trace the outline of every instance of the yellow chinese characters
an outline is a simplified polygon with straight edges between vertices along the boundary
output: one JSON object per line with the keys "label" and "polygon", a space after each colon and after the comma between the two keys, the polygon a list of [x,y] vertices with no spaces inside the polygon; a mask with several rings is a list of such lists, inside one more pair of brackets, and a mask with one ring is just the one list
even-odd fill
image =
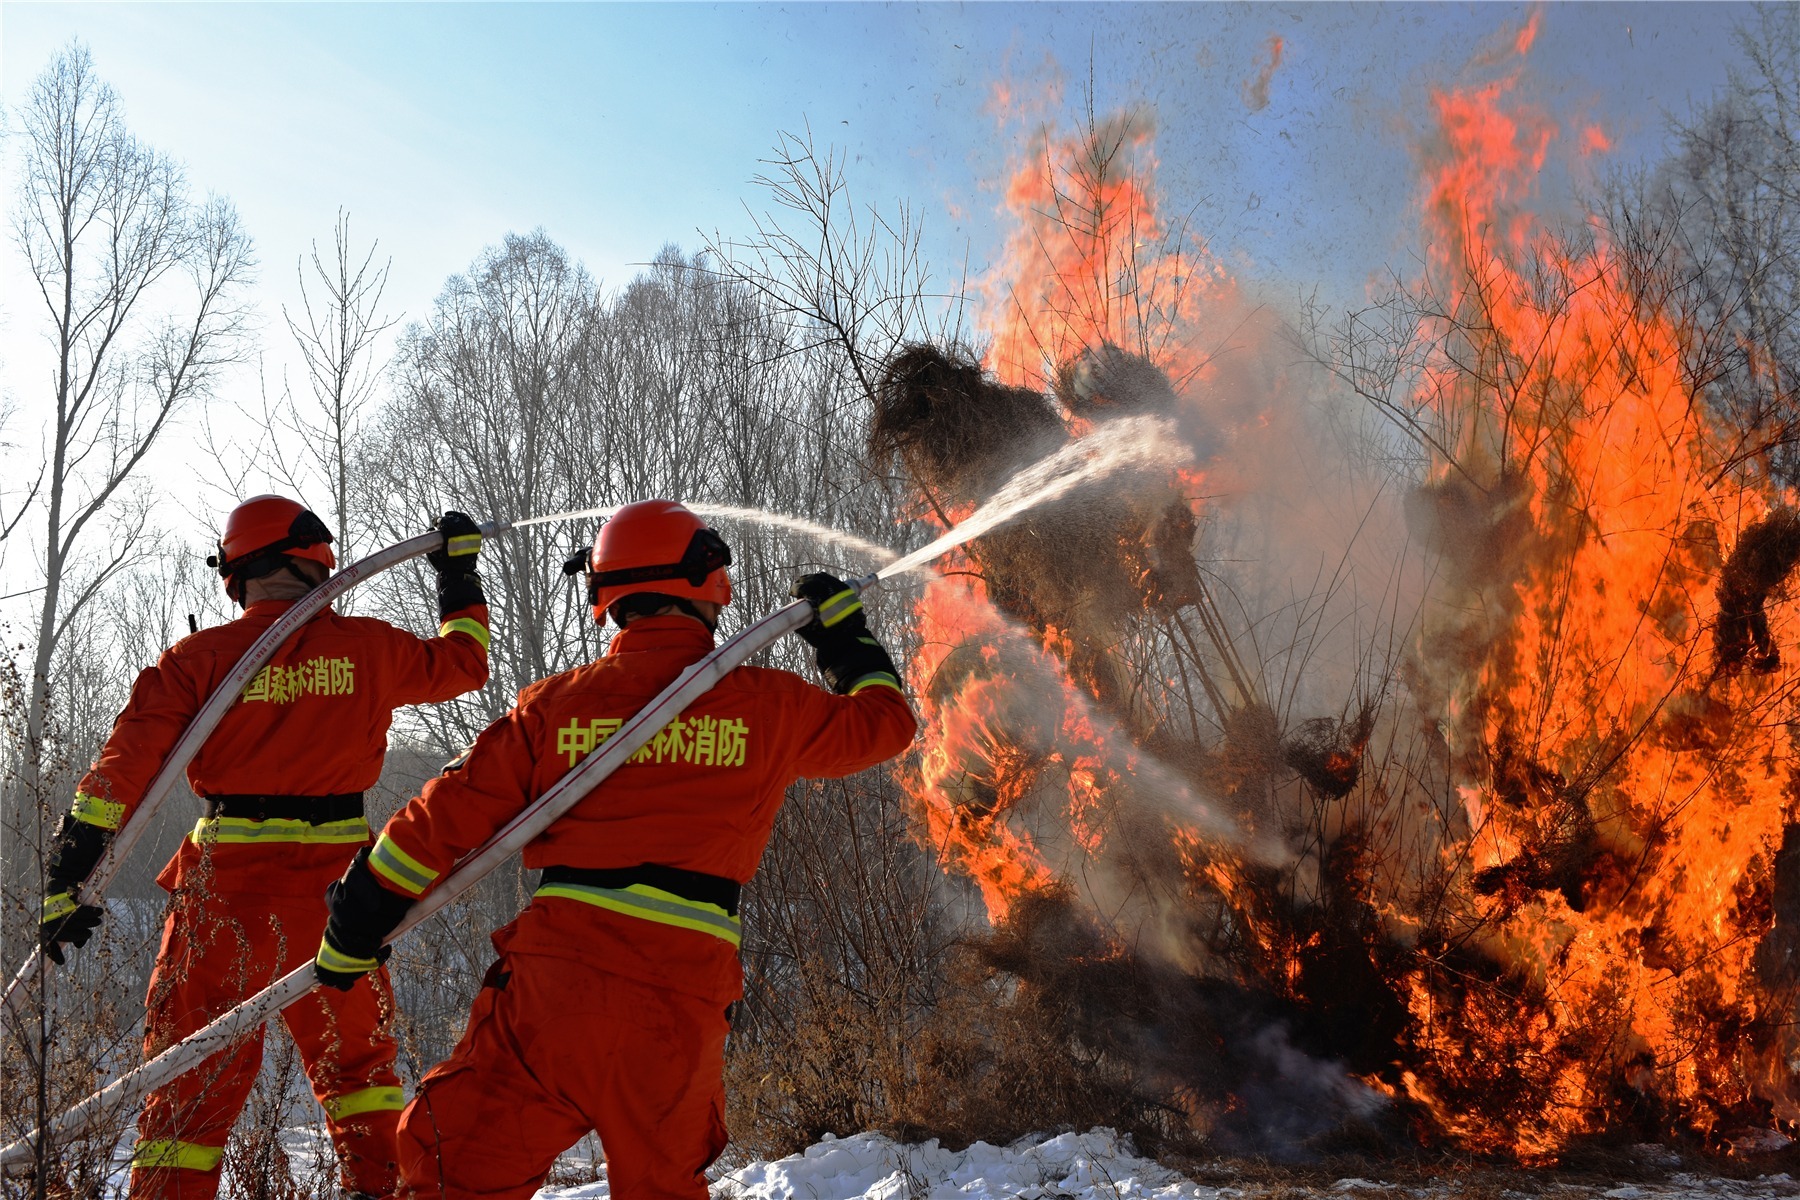
{"label": "yellow chinese characters", "polygon": [[340,696],[354,693],[354,661],[345,657],[329,658],[320,656],[292,665],[271,664],[263,667],[244,689],[241,698],[245,702],[289,703],[304,696]]}
{"label": "yellow chinese characters", "polygon": [[[678,716],[628,758],[627,765],[676,763],[720,767],[736,767],[745,765],[748,745],[748,725],[744,719],[706,716]],[[577,718],[558,730],[557,753],[567,755],[571,767],[617,732],[624,722],[619,718],[596,718],[583,722]]]}

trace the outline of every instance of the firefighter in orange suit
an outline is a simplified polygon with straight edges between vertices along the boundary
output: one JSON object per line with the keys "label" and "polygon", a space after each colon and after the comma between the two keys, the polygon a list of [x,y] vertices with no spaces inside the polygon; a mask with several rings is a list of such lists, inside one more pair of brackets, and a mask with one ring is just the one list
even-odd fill
{"label": "firefighter in orange suit", "polygon": [[[558,1157],[591,1129],[600,1135],[616,1200],[707,1196],[704,1170],[725,1146],[722,1075],[728,1004],[740,997],[738,894],[756,868],[787,787],[799,777],[841,777],[891,758],[909,746],[916,726],[890,657],[870,635],[857,593],[830,576],[813,575],[795,585],[820,611],[804,630],[833,695],[786,671],[738,666],[524,850],[524,866],[544,872],[529,907],[493,938],[498,951],[456,1051],[425,1077],[400,1123],[401,1197],[530,1197]],[[603,658],[526,687],[514,707],[389,822],[374,846],[329,891],[330,918],[315,966],[322,981],[347,988],[380,957],[383,939],[456,862],[539,797],[712,647],[719,609],[730,600],[729,549],[686,508],[666,500],[624,506],[600,531],[586,565],[594,616],[621,626]]]}
{"label": "firefighter in orange suit", "polygon": [[[488,612],[475,567],[482,537],[469,517],[447,512],[435,524],[448,543],[433,555],[441,620],[437,637],[423,639],[378,620],[323,612],[302,626],[250,682],[186,769],[205,813],[157,880],[172,896],[147,1001],[145,1055],[153,1056],[307,960],[326,925],[320,893],[371,840],[361,795],[380,775],[393,709],[403,705],[445,701],[482,686],[487,678]],[[77,906],[73,897],[198,710],[255,639],[335,566],[330,533],[316,516],[291,499],[259,495],[232,511],[214,564],[243,612],[235,621],[182,638],[141,676],[60,829],[40,937],[45,952],[61,963],[63,944],[83,945],[102,916],[99,907]],[[385,1197],[395,1185],[395,1133],[403,1101],[389,1026],[393,1005],[384,974],[352,994],[315,991],[284,1013],[338,1150],[343,1187],[349,1192]],[[148,1097],[131,1163],[131,1196],[207,1200],[216,1193],[227,1136],[252,1088],[262,1054],[260,1032]]]}

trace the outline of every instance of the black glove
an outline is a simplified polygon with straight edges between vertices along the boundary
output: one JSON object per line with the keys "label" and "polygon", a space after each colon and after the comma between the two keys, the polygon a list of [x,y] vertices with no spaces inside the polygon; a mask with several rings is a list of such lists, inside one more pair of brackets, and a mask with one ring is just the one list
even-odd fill
{"label": "black glove", "polygon": [[104,910],[97,906],[77,904],[75,897],[81,885],[97,865],[112,837],[112,831],[65,815],[57,833],[55,852],[49,870],[38,938],[43,953],[59,966],[65,963],[61,945],[84,946],[102,920]]}
{"label": "black glove", "polygon": [[392,950],[383,943],[410,910],[412,900],[383,888],[368,866],[369,849],[360,850],[342,878],[329,886],[325,894],[329,918],[313,967],[317,982],[347,992],[359,978],[386,961]]}
{"label": "black glove", "polygon": [[810,603],[816,611],[813,620],[795,632],[815,648],[817,668],[834,691],[843,696],[871,685],[900,686],[897,669],[888,653],[870,633],[859,594],[845,582],[830,574],[814,573],[796,579],[789,594]]}
{"label": "black glove", "polygon": [[445,535],[445,546],[427,553],[426,559],[436,573],[440,616],[474,605],[485,603],[485,597],[476,571],[483,538],[476,523],[467,515],[456,511],[446,511],[432,523],[431,529]]}

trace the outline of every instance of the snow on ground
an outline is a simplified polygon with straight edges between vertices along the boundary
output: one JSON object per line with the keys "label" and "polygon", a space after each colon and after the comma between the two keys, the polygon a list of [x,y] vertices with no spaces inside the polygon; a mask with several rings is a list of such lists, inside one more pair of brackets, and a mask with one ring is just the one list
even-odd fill
{"label": "snow on ground", "polygon": [[[1287,1181],[1202,1185],[1136,1154],[1131,1142],[1104,1128],[1087,1132],[1028,1137],[1003,1148],[979,1142],[963,1151],[944,1150],[936,1141],[907,1146],[870,1132],[839,1139],[829,1137],[800,1154],[769,1162],[754,1162],[723,1174],[711,1185],[713,1200],[1473,1200],[1477,1197],[1517,1200],[1789,1200],[1800,1197],[1800,1184],[1784,1173],[1739,1180],[1674,1171],[1652,1182],[1613,1184],[1589,1179],[1573,1183],[1521,1172],[1515,1179],[1490,1173],[1478,1184],[1452,1176],[1424,1183],[1392,1184],[1351,1177],[1313,1186]],[[605,1180],[581,1186],[543,1189],[538,1200],[611,1200]],[[1667,1156],[1644,1160],[1660,1167],[1678,1161],[1660,1147],[1644,1147]]]}
{"label": "snow on ground", "polygon": [[[799,1154],[770,1162],[753,1162],[721,1176],[711,1188],[715,1200],[999,1200],[1210,1200],[1221,1192],[1194,1184],[1176,1172],[1136,1155],[1129,1141],[1106,1129],[1046,1138],[1027,1138],[1003,1148],[979,1142],[962,1151],[945,1150],[935,1141],[905,1146],[873,1132],[824,1140]],[[605,1181],[572,1188],[547,1188],[538,1195],[545,1200],[606,1200],[611,1194]]]}
{"label": "snow on ground", "polygon": [[1004,1148],[978,1142],[963,1151],[943,1150],[935,1140],[917,1146],[899,1145],[880,1135],[867,1133],[839,1140],[822,1141],[800,1154],[768,1163],[751,1164],[721,1178],[712,1189],[715,1197],[737,1200],[784,1200],[788,1197],[844,1198],[865,1197],[869,1200],[935,1200],[939,1197],[1017,1197],[1021,1200],[1047,1200],[1052,1197],[1134,1200],[1194,1200],[1203,1191],[1175,1172],[1134,1154],[1130,1142],[1103,1128],[1085,1133],[1068,1133],[1045,1140],[1027,1139]]}
{"label": "snow on ground", "polygon": [[[1283,1176],[1263,1168],[1232,1180],[1228,1162],[1206,1164],[1206,1176],[1219,1182],[1203,1185],[1136,1153],[1131,1140],[1102,1127],[1087,1132],[1031,1136],[1000,1148],[980,1141],[960,1152],[943,1149],[936,1140],[919,1145],[901,1144],[875,1132],[824,1140],[801,1153],[773,1161],[755,1161],[720,1172],[711,1187],[712,1200],[1800,1200],[1800,1183],[1784,1173],[1741,1180],[1681,1171],[1681,1157],[1662,1146],[1636,1146],[1631,1157],[1658,1174],[1655,1179],[1627,1182],[1490,1168],[1404,1183],[1348,1178]],[[562,1179],[599,1176],[599,1182],[542,1189],[534,1200],[611,1200],[598,1144],[591,1136],[558,1163]],[[284,1129],[281,1139],[292,1169],[327,1179],[333,1173],[330,1145],[316,1126]],[[124,1196],[131,1137],[128,1129],[117,1149],[108,1196]]]}

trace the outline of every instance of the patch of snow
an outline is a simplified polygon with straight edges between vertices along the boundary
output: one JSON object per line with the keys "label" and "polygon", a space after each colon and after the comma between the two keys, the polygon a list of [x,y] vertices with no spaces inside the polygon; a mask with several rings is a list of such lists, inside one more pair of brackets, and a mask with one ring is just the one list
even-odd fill
{"label": "patch of snow", "polygon": [[1794,1141],[1776,1130],[1764,1128],[1748,1131],[1743,1135],[1732,1139],[1730,1144],[1742,1154],[1755,1154],[1772,1153],[1787,1148]]}
{"label": "patch of snow", "polygon": [[1760,1176],[1755,1179],[1734,1179],[1696,1175],[1684,1172],[1678,1172],[1659,1182],[1640,1185],[1641,1194],[1654,1200],[1684,1200],[1691,1197],[1723,1197],[1729,1200],[1775,1200],[1794,1196],[1800,1191],[1786,1174]]}
{"label": "patch of snow", "polygon": [[[1230,1191],[1200,1187],[1174,1171],[1137,1156],[1131,1142],[1106,1128],[1080,1133],[1028,1137],[1003,1148],[980,1142],[960,1151],[944,1150],[936,1140],[907,1146],[873,1132],[823,1140],[799,1154],[769,1162],[754,1162],[726,1174],[711,1186],[714,1200],[1057,1200],[1219,1200]],[[539,1193],[540,1200],[610,1200],[609,1184],[603,1182],[571,1188],[547,1188]]]}

